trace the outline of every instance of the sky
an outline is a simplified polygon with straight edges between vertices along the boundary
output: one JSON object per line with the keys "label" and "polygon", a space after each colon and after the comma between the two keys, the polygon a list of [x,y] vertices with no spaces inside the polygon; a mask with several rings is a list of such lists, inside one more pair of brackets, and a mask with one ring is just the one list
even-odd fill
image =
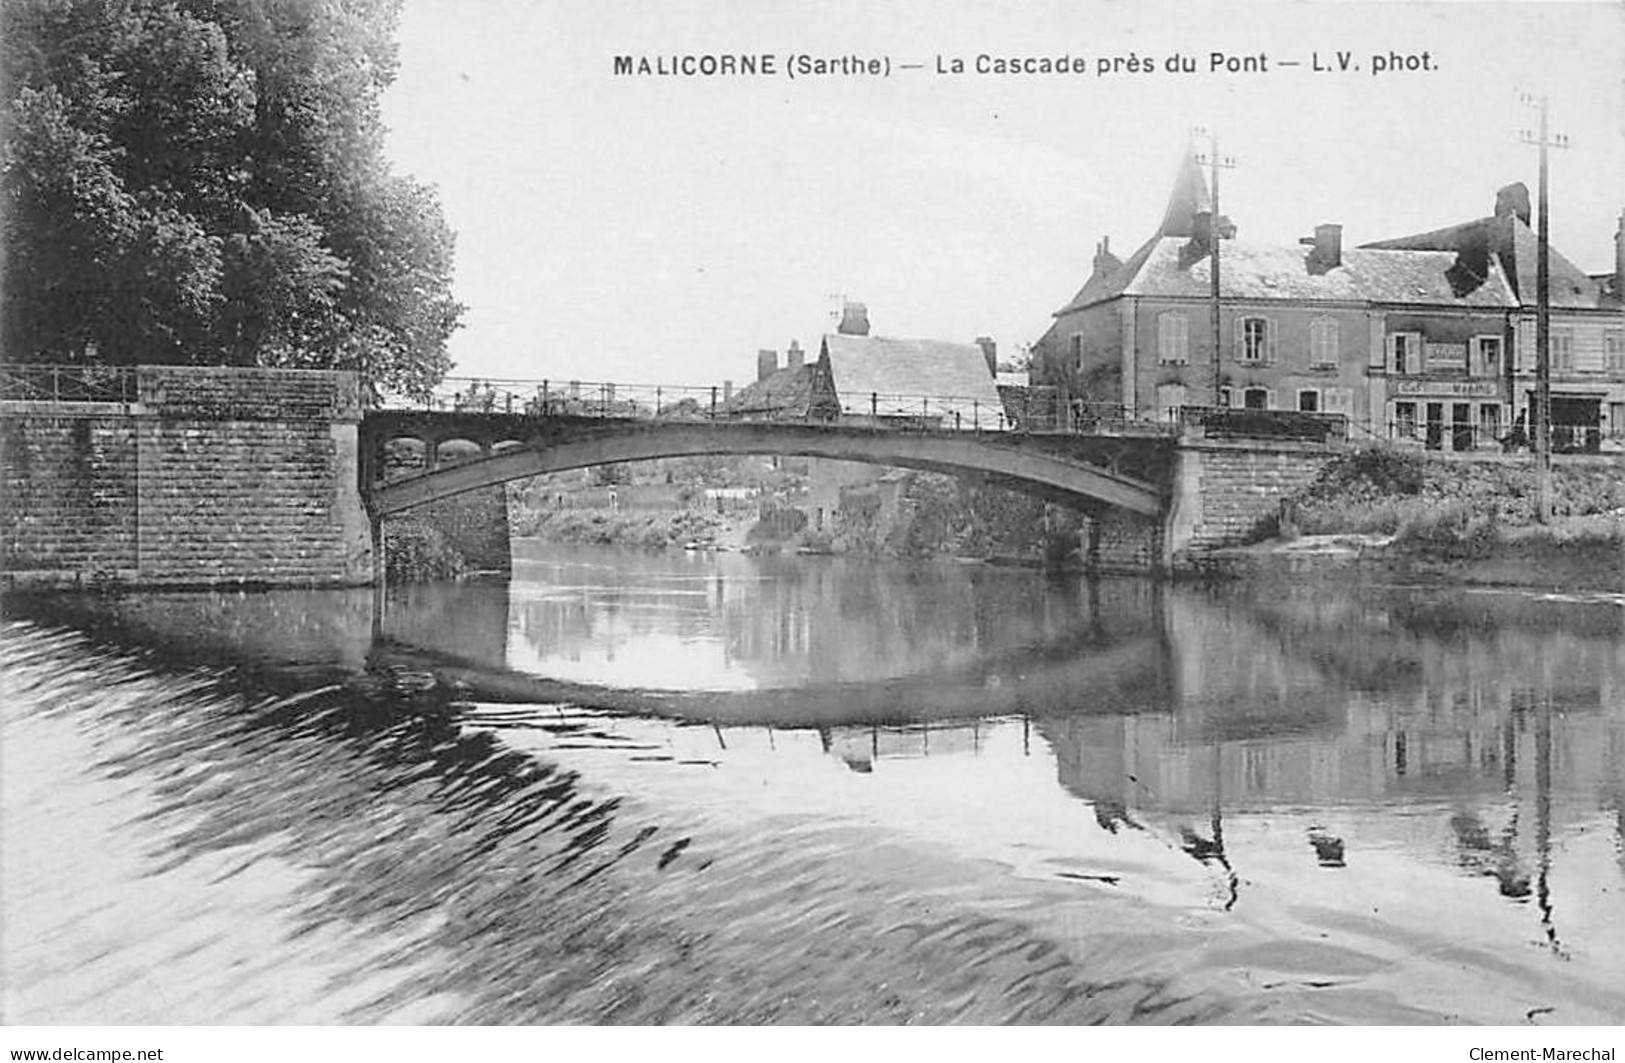
{"label": "sky", "polygon": [[[394,166],[436,186],[458,240],[455,291],[469,309],[450,345],[458,376],[686,385],[754,380],[758,349],[784,350],[793,337],[813,352],[844,297],[866,303],[875,334],[960,341],[991,335],[1005,356],[1036,340],[1087,277],[1098,240],[1124,257],[1154,232],[1195,125],[1212,129],[1235,166],[1221,171],[1221,205],[1243,238],[1294,242],[1322,222],[1342,223],[1347,246],[1488,215],[1499,187],[1519,180],[1536,189],[1537,152],[1518,136],[1538,120],[1521,96],[1546,94],[1553,130],[1570,141],[1550,158],[1552,245],[1589,273],[1609,271],[1625,192],[1625,3],[1228,2],[1197,5],[1125,0],[868,3],[848,0],[406,0],[400,30],[400,75],[384,99]],[[616,76],[614,56],[773,54],[772,77]],[[937,74],[957,57],[973,70],[977,55],[1082,59],[1084,74]],[[890,76],[786,76],[793,55],[889,60]],[[1374,71],[1373,56],[1395,56],[1425,69]],[[1211,70],[1213,53],[1252,61],[1237,71]],[[1196,60],[1196,74],[1167,72],[1174,53]],[[1152,72],[1130,70],[1129,59],[1151,60]]]}

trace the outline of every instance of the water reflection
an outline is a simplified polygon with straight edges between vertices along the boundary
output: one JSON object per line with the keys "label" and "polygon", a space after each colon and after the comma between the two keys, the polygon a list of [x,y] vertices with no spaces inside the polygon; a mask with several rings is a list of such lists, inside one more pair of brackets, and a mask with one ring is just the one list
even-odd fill
{"label": "water reflection", "polygon": [[[104,908],[123,915],[111,954],[194,973],[242,962],[225,943],[241,922],[259,928],[259,972],[222,997],[179,986],[186,1007],[154,1021],[793,1021],[1476,1020],[1625,1021],[1625,612],[1620,602],[1400,589],[1199,590],[1047,579],[1028,572],[552,549],[521,560],[513,582],[399,588],[379,611],[365,594],[159,595],[8,603],[4,674],[7,830],[60,801],[62,777],[122,815],[103,841],[139,850],[108,872],[55,839],[31,835],[23,862],[7,859],[7,898],[23,896],[70,864],[81,885],[7,912],[8,920],[72,944],[74,922]],[[135,990],[86,992],[84,977],[26,947],[3,955],[25,1013],[139,1019],[151,1002]],[[136,900],[144,893],[200,915],[169,927]],[[55,749],[50,773],[16,750]]]}

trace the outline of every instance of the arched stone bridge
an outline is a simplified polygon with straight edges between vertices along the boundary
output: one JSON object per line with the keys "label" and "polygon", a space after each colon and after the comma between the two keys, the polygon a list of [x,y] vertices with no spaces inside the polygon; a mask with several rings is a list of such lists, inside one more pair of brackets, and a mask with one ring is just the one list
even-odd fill
{"label": "arched stone bridge", "polygon": [[[705,420],[691,421],[471,412],[369,410],[362,421],[363,485],[374,518],[382,519],[449,496],[526,477],[603,464],[695,455],[774,455],[830,458],[977,477],[1084,508],[1113,507],[1154,519],[1167,510],[1174,441],[1169,435],[1147,432],[1107,434],[984,432],[794,421]],[[383,447],[399,438],[421,441],[426,463],[421,471],[391,478],[384,476]],[[450,464],[439,459],[440,446],[456,440],[477,445],[482,456]]]}

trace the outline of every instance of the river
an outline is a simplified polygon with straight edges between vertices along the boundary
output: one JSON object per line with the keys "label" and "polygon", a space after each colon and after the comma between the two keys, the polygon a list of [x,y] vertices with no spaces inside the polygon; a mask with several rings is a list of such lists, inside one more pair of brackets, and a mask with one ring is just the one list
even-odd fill
{"label": "river", "polygon": [[516,542],[513,578],[365,591],[8,596],[0,645],[1,1019],[18,1024],[1092,1022],[1625,1023],[1625,598],[1311,582],[1190,588],[985,567],[668,553]]}

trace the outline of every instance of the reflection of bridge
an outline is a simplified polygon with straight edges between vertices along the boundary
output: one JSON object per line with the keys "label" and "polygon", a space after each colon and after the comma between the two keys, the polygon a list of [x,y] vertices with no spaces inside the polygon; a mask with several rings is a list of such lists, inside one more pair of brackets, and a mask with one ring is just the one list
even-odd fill
{"label": "reflection of bridge", "polygon": [[[1037,418],[953,396],[870,395],[864,414],[794,410],[783,402],[741,406],[729,398],[719,402],[717,390],[577,383],[562,391],[546,383],[506,386],[499,392],[477,387],[419,407],[367,411],[362,424],[365,484],[375,516],[386,517],[434,500],[519,478],[601,464],[695,455],[754,454],[828,458],[975,476],[1072,504],[1106,504],[1151,518],[1165,512],[1173,438],[1171,427],[1127,421],[1116,408],[1076,420],[1089,427],[1068,431],[1037,425]],[[422,469],[383,480],[382,447],[406,438],[423,444]],[[456,441],[474,445],[480,456],[452,464],[442,454],[442,445]]]}
{"label": "reflection of bridge", "polygon": [[1148,635],[1106,645],[1072,641],[1055,646],[991,656],[970,668],[935,674],[856,682],[737,691],[684,691],[619,688],[540,677],[502,665],[385,638],[376,638],[370,662],[375,667],[429,671],[476,702],[569,704],[627,713],[730,726],[763,725],[786,728],[974,719],[992,716],[1088,713],[1166,712],[1166,647]]}

